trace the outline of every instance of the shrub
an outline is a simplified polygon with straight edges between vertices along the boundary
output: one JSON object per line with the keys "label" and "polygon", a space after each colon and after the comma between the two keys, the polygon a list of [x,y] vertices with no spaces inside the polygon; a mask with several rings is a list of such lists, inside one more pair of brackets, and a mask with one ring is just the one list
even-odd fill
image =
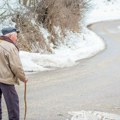
{"label": "shrub", "polygon": [[62,39],[65,35],[65,31],[68,30],[70,30],[74,32],[78,32],[80,29],[79,21],[83,19],[85,11],[88,5],[86,1],[84,0],[42,0],[38,5],[36,9],[37,14],[38,14],[37,18],[38,22],[43,24],[49,31],[53,37],[51,37],[51,41],[55,44],[57,42],[56,39],[58,36],[55,31],[54,26],[59,27],[61,30],[61,37]]}

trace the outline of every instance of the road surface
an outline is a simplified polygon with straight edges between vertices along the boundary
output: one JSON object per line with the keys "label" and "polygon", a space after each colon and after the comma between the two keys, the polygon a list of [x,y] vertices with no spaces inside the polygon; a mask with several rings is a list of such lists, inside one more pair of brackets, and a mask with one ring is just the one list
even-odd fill
{"label": "road surface", "polygon": [[[28,75],[29,79],[27,90],[27,101],[28,103],[27,120],[65,120],[71,117],[67,114],[69,110],[70,111],[93,110],[107,112],[118,114],[120,114],[120,20],[116,21],[111,21],[96,23],[89,26],[90,28],[103,38],[106,44],[106,49],[102,52],[95,56],[88,59],[80,60],[76,66],[68,68],[60,69],[52,71],[41,72],[36,74]],[[23,90],[23,83],[21,86],[17,88],[20,99],[21,120],[23,120],[24,111]],[[4,120],[6,119],[6,110],[5,105],[3,105],[4,109]]]}

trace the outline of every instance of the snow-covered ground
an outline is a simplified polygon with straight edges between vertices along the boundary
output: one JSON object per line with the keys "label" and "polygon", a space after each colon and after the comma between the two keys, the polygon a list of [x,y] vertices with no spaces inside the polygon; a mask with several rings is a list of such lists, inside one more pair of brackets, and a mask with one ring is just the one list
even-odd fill
{"label": "snow-covered ground", "polygon": [[[55,52],[52,54],[47,54],[33,53],[29,53],[24,51],[20,51],[20,57],[25,71],[28,72],[34,72],[38,71],[51,70],[56,68],[60,68],[67,67],[77,64],[76,61],[81,59],[90,57],[96,54],[104,49],[105,47],[103,40],[93,32],[87,29],[87,25],[95,22],[107,20],[116,19],[120,19],[120,1],[118,0],[111,0],[111,2],[103,2],[106,0],[99,0],[101,1],[96,0],[92,0],[91,4],[91,8],[89,12],[87,14],[85,19],[84,20],[82,34],[80,33],[76,33],[68,32],[68,34],[65,39],[66,39],[64,45],[63,44],[61,45],[57,48],[53,50]],[[0,9],[2,8],[3,11],[0,11],[0,14],[2,14],[7,7],[7,9],[10,7],[15,10],[15,6],[18,6],[18,3],[13,3],[13,0],[9,0],[11,6],[7,6],[3,6],[3,1],[0,1]],[[0,24],[0,28],[4,27],[2,26],[13,25],[14,27],[14,24],[8,22],[9,19],[6,19],[3,24]],[[41,29],[42,33],[43,32],[45,38],[47,38],[47,35],[49,35],[49,33],[47,33],[47,31],[42,28]]]}
{"label": "snow-covered ground", "polygon": [[[78,33],[69,33],[69,34],[66,38],[66,43],[64,45],[58,46],[60,47],[54,50],[54,54],[48,55],[48,54],[30,53],[23,51],[20,52],[20,55],[24,68],[25,71],[30,71],[28,72],[35,71],[52,70],[52,69],[61,67],[61,68],[65,67],[69,67],[70,66],[75,65],[77,60],[89,57],[97,53],[102,50],[103,50],[104,46],[104,44],[100,38],[94,33],[86,28],[84,28],[84,33],[81,34],[81,35]],[[88,42],[89,41],[91,42]]]}
{"label": "snow-covered ground", "polygon": [[72,115],[71,120],[120,120],[120,115],[117,115],[108,113],[93,111],[81,111],[77,112],[69,112],[70,115]]}
{"label": "snow-covered ground", "polygon": [[[40,71],[49,70],[60,67],[62,68],[64,67],[68,67],[77,64],[76,61],[81,59],[90,57],[96,54],[104,49],[105,47],[103,40],[100,38],[94,33],[86,28],[86,26],[95,22],[101,21],[108,20],[120,19],[120,1],[118,0],[115,1],[111,0],[111,2],[103,2],[106,0],[99,0],[101,1],[96,0],[92,0],[91,4],[92,8],[90,11],[91,12],[88,12],[84,21],[82,34],[78,33],[76,33],[68,32],[68,34],[65,39],[66,39],[66,41],[64,45],[60,45],[57,49],[54,50],[54,54],[49,55],[47,54],[39,54],[29,53],[22,51],[21,50],[20,55],[23,65],[25,71]],[[46,35],[46,32],[45,33]],[[29,57],[26,57],[27,56]]]}
{"label": "snow-covered ground", "polygon": [[109,20],[113,20],[120,19],[120,0],[92,0],[91,4],[93,5],[93,9],[89,12],[88,11],[88,16],[87,14],[85,24],[88,24],[86,25],[91,24],[97,22]]}

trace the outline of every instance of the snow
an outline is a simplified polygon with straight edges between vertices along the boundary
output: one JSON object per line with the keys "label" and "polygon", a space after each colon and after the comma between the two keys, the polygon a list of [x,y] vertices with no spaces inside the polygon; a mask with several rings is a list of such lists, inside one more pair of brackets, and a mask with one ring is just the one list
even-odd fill
{"label": "snow", "polygon": [[[70,32],[66,39],[66,42],[64,46],[63,45],[59,46],[59,48],[54,51],[54,54],[49,54],[31,53],[26,52],[22,51],[20,53],[21,60],[24,66],[24,70],[27,71],[40,71],[52,69],[60,67],[68,67],[73,65],[76,64],[76,60],[82,59],[92,55],[95,54],[100,51],[100,49],[101,47],[101,51],[102,49],[104,44],[98,36],[96,36],[96,34],[89,30],[85,28],[84,29],[84,30],[87,35],[83,34],[81,35],[78,33],[75,34],[71,33]],[[90,42],[88,42],[85,40],[82,39],[86,39],[92,41]],[[98,39],[96,42],[95,39]],[[93,51],[93,53],[91,52],[88,51]],[[93,39],[91,40],[91,36]],[[96,51],[93,50],[96,49]],[[68,43],[67,41],[68,39]],[[100,46],[100,48],[98,47]],[[31,65],[30,63],[31,61]],[[92,46],[94,47],[91,47]],[[30,67],[27,67],[28,66]],[[45,69],[46,68],[48,69]]]}
{"label": "snow", "polygon": [[70,115],[72,115],[71,120],[120,120],[120,115],[113,114],[101,112],[95,111],[80,111],[76,112],[69,112]]}
{"label": "snow", "polygon": [[94,5],[93,10],[91,10],[88,14],[87,18],[86,18],[87,20],[85,21],[86,25],[91,24],[97,22],[99,22],[109,20],[115,20],[120,19],[120,1],[118,0],[111,0],[111,2],[107,2],[107,0],[102,0],[98,1],[96,0],[92,0],[92,3],[90,4]]}

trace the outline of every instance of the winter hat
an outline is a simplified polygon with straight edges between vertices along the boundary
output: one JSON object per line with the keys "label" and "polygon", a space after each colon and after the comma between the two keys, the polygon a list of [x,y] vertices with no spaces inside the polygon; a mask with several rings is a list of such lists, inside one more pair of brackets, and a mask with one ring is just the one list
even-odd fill
{"label": "winter hat", "polygon": [[14,32],[19,33],[19,32],[16,28],[12,27],[6,27],[8,28],[4,28],[1,30],[3,35],[5,35],[9,33]]}

